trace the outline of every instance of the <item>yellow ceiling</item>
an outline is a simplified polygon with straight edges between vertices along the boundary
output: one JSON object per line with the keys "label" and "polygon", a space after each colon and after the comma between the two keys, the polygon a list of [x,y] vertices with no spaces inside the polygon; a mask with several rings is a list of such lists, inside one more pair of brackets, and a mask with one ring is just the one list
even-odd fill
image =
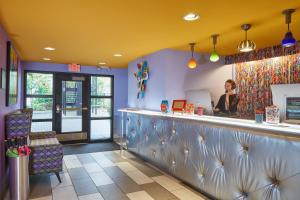
{"label": "yellow ceiling", "polygon": [[[291,28],[296,38],[300,39],[300,0],[174,0],[0,0],[0,21],[14,42],[23,60],[40,61],[44,57],[52,58],[51,62],[64,63],[74,62],[84,65],[96,65],[101,61],[106,61],[110,67],[127,67],[128,63],[136,58],[165,48],[188,49],[188,42],[197,42],[196,51],[209,52],[212,46],[210,35],[216,33],[220,34],[217,46],[218,53],[225,55],[236,53],[236,47],[239,41],[243,39],[244,35],[239,26],[244,23],[250,23],[254,25],[249,32],[249,38],[255,41],[258,48],[279,44],[287,29],[281,11],[288,8],[294,8],[299,9],[293,14]],[[197,12],[200,16],[199,21],[189,22],[182,20],[182,16],[190,12]],[[42,49],[47,46],[55,47],[57,51],[49,52]],[[124,57],[113,57],[113,53],[122,53]]]}

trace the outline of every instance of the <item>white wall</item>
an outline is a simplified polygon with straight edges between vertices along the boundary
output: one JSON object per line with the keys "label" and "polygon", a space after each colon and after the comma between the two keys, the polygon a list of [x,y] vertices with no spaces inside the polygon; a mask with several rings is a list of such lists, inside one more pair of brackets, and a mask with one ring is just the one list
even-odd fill
{"label": "white wall", "polygon": [[[187,64],[190,57],[190,52],[168,49],[164,49],[129,63],[128,70],[128,101],[129,107],[138,107],[148,109],[159,110],[160,106],[161,100],[165,99],[169,100],[169,105],[175,99],[185,99],[185,91],[195,89],[206,89],[210,91],[213,99],[216,105],[219,98],[224,92],[224,82],[228,79],[232,78],[233,71],[232,70],[232,65],[224,65],[224,60],[222,59],[216,63],[210,63],[208,54],[196,54],[195,57],[198,63],[198,67],[196,69],[192,70],[187,67]],[[137,88],[137,83],[133,73],[137,71],[137,63],[143,60],[148,60],[150,72],[150,77],[147,84],[148,87],[144,99],[139,102],[136,97],[138,91]]]}

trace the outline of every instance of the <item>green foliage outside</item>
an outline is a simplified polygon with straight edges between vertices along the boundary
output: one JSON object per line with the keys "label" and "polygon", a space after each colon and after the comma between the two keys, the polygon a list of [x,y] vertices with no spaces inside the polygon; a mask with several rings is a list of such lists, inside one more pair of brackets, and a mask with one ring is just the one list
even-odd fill
{"label": "green foliage outside", "polygon": [[[26,90],[27,88],[27,94],[38,95],[52,95],[53,93],[53,75],[51,74],[28,73],[27,73],[27,85]],[[29,107],[33,108],[33,110],[37,111],[41,111],[52,110],[52,98],[28,98],[27,101],[27,107]]]}

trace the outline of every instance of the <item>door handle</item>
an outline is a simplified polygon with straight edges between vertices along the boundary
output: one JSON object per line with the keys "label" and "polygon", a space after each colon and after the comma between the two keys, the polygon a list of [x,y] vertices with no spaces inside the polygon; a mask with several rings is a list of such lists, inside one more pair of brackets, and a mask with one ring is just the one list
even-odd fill
{"label": "door handle", "polygon": [[56,107],[56,113],[60,113],[61,112],[61,108],[59,104],[57,104]]}
{"label": "door handle", "polygon": [[88,110],[88,107],[84,107],[72,108],[61,108],[59,104],[57,104],[56,107],[56,113],[60,113],[62,110],[73,111],[81,110],[86,111]]}
{"label": "door handle", "polygon": [[60,110],[74,111],[80,110],[84,110],[85,111],[89,109],[86,107],[79,107],[77,108],[63,108]]}

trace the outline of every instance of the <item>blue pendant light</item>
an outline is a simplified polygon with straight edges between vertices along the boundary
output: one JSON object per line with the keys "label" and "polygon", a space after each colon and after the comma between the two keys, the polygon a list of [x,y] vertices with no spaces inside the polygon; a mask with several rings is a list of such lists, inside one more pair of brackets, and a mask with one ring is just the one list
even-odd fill
{"label": "blue pendant light", "polygon": [[286,24],[288,25],[288,32],[286,33],[284,38],[281,43],[283,47],[290,47],[295,45],[297,41],[296,40],[293,36],[292,32],[290,30],[290,26],[289,26],[291,22],[291,15],[294,11],[295,13],[295,9],[289,9],[285,10],[281,13],[285,15]]}
{"label": "blue pendant light", "polygon": [[210,61],[213,62],[217,62],[219,60],[219,56],[216,51],[215,47],[217,42],[217,37],[220,36],[216,34],[211,36],[213,40],[213,51],[210,56]]}

